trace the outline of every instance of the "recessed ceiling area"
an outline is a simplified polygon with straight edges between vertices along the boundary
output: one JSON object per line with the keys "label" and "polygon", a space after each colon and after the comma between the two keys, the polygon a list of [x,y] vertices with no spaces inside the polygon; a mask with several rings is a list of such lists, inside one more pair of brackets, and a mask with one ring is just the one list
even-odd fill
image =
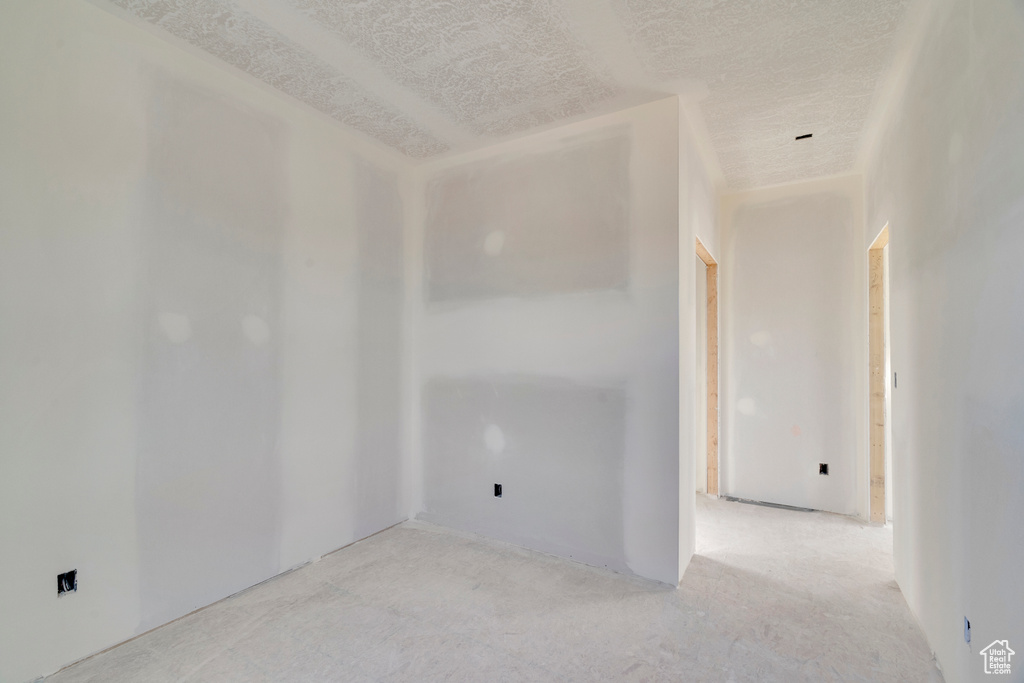
{"label": "recessed ceiling area", "polygon": [[[94,0],[99,4],[155,26],[413,159],[480,147],[543,127],[679,93],[697,104],[727,187],[744,189],[842,173],[853,168],[876,86],[892,60],[894,39],[909,0],[779,0],[738,2],[655,0],[376,0]],[[793,136],[811,128],[817,133],[813,141],[794,147]]]}

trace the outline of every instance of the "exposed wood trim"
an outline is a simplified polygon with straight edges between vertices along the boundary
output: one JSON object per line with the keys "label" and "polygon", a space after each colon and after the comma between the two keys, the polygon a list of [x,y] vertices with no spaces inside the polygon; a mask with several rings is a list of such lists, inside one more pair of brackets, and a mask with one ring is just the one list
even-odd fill
{"label": "exposed wood trim", "polygon": [[885,432],[886,418],[885,405],[886,383],[884,319],[885,297],[884,248],[888,241],[887,226],[875,241],[868,253],[869,267],[869,360],[870,376],[869,381],[870,403],[869,413],[870,425],[870,453],[869,457],[870,495],[870,521],[885,523]]}
{"label": "exposed wood trim", "polygon": [[718,383],[719,379],[718,366],[719,358],[717,264],[713,263],[707,266],[707,471],[707,490],[709,495],[719,495],[719,467],[718,463],[719,447],[719,412]]}
{"label": "exposed wood trim", "polygon": [[707,414],[707,494],[712,495],[719,495],[719,401],[718,394],[719,374],[718,370],[719,352],[717,262],[698,237],[695,241],[697,255],[706,264],[707,320],[707,394],[706,398]]}
{"label": "exposed wood trim", "polygon": [[696,252],[699,258],[708,266],[717,265],[717,261],[712,257],[710,253],[700,240],[699,238],[696,238]]}

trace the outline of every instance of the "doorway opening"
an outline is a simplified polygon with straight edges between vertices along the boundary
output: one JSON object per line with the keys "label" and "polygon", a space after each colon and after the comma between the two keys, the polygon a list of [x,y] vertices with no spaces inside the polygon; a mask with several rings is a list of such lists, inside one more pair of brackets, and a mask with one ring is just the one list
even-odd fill
{"label": "doorway opening", "polygon": [[[719,495],[719,438],[718,367],[719,351],[717,262],[698,238],[696,242],[697,270],[697,363],[698,367],[697,378],[696,424],[699,432],[697,462],[697,491],[713,496]],[[700,430],[702,423],[706,427]]]}
{"label": "doorway opening", "polygon": [[868,250],[869,278],[869,392],[870,396],[869,417],[870,424],[869,485],[870,498],[869,517],[871,522],[882,523],[892,519],[891,473],[890,403],[889,380],[890,375],[889,346],[889,305],[888,260],[889,227],[887,223]]}

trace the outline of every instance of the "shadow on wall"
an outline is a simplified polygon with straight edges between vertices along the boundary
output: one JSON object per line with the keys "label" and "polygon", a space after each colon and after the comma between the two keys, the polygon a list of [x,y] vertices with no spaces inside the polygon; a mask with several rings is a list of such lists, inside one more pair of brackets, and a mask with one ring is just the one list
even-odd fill
{"label": "shadow on wall", "polygon": [[144,265],[139,280],[145,328],[140,361],[137,508],[141,603],[140,632],[277,574],[281,496],[278,436],[281,396],[282,238],[286,213],[285,150],[281,126],[219,97],[166,79],[157,79],[152,98],[148,169],[138,216],[145,239]]}

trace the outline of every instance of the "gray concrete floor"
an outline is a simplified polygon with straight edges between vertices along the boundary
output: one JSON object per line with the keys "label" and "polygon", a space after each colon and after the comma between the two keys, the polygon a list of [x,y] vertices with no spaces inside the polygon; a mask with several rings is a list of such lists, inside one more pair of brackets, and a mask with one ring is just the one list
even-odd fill
{"label": "gray concrete floor", "polygon": [[848,518],[824,513],[795,512],[698,497],[698,547],[679,590],[422,523],[410,521],[68,668],[48,679],[51,683],[141,681],[702,681],[941,680],[925,642],[892,576],[891,529],[868,526]]}

